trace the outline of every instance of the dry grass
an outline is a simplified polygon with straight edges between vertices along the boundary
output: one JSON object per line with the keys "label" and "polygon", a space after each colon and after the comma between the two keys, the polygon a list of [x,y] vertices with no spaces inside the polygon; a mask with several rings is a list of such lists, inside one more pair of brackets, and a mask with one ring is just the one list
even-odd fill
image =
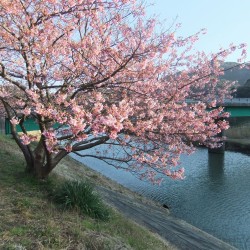
{"label": "dry grass", "polygon": [[[24,168],[25,164],[22,158],[22,155],[12,139],[1,136],[0,139],[0,237],[0,249],[12,250],[17,249],[21,250],[28,249],[36,250],[55,249],[88,249],[92,250],[135,249],[160,249],[172,249],[167,244],[145,229],[126,219],[116,212],[112,210],[112,219],[108,222],[102,222],[80,214],[76,211],[62,211],[51,202],[48,197],[49,191],[59,182],[63,181],[63,179],[54,174],[47,181],[41,182],[37,181],[33,178],[24,174]],[[73,160],[66,158],[58,169],[58,172],[62,171],[62,176],[66,175],[73,178],[73,172],[64,172],[70,167],[74,170],[79,170],[80,165]],[[83,169],[78,178],[81,178],[85,175],[96,181],[108,184],[109,181],[90,171]],[[119,185],[114,184],[112,188],[122,189]]]}

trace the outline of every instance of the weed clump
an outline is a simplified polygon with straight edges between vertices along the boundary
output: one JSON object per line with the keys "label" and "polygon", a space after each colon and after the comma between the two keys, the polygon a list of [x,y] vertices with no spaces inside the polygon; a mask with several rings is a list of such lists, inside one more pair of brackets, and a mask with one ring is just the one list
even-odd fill
{"label": "weed clump", "polygon": [[76,208],[78,210],[82,213],[88,215],[93,218],[98,219],[105,221],[109,219],[110,215],[110,211],[102,201],[98,194],[94,190],[94,188],[92,184],[86,181],[66,181],[63,183],[54,190],[53,200],[64,209],[72,209]]}

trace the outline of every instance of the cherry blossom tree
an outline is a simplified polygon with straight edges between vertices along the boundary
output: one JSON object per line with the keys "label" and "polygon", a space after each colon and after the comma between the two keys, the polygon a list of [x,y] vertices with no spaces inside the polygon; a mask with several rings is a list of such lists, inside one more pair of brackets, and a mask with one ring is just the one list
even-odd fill
{"label": "cherry blossom tree", "polygon": [[[146,18],[143,4],[134,0],[0,0],[0,100],[7,117],[11,123],[11,132],[16,142],[22,151],[27,164],[27,170],[39,178],[45,178],[66,155],[73,152],[83,157],[90,156],[103,160],[116,167],[124,168],[153,182],[160,181],[158,172],[173,178],[183,178],[183,169],[178,169],[179,156],[183,153],[191,153],[194,149],[193,142],[216,147],[216,135],[229,125],[224,121],[222,108],[216,108],[216,102],[230,95],[230,83],[218,81],[218,76],[224,73],[219,65],[236,47],[232,45],[227,49],[208,56],[202,52],[194,52],[193,46],[203,31],[185,38],[174,35],[177,28],[159,32],[160,23],[155,19]],[[40,136],[30,135],[26,129],[24,121],[31,118],[35,119],[41,132]],[[16,125],[21,127],[23,133],[17,133]],[[32,141],[39,142],[31,146]],[[242,44],[238,49],[245,49]]]}

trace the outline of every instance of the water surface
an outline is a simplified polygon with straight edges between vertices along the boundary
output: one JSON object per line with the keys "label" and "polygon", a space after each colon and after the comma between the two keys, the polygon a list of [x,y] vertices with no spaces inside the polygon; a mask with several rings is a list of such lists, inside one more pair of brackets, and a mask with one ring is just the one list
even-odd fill
{"label": "water surface", "polygon": [[182,181],[177,181],[166,178],[164,182],[161,186],[155,186],[147,182],[139,180],[129,173],[123,170],[117,170],[98,160],[90,158],[86,158],[82,159],[76,156],[72,156],[80,161],[132,190],[159,202],[163,204],[167,204],[171,209],[171,213],[180,218],[226,242],[240,249],[250,249],[250,157],[241,153],[229,152],[225,152],[225,155],[213,154],[208,154],[207,149],[198,149],[197,152],[190,156],[182,156],[182,165],[186,170],[186,178]]}

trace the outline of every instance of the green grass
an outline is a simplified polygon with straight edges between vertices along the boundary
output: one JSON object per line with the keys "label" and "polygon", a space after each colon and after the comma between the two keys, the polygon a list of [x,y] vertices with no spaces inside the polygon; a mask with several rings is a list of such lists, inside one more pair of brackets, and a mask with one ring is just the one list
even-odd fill
{"label": "green grass", "polygon": [[78,209],[82,214],[86,214],[93,218],[100,219],[104,221],[110,219],[110,214],[109,210],[95,191],[93,185],[88,181],[75,181],[67,180],[55,189],[53,196],[53,200],[58,204],[64,209]]}
{"label": "green grass", "polygon": [[[31,176],[24,174],[25,163],[21,153],[13,140],[5,136],[0,136],[0,249],[9,250],[15,249],[26,250],[33,249],[38,250],[51,249],[55,250],[60,249],[86,249],[90,250],[137,249],[145,250],[148,249],[171,249],[164,243],[147,230],[128,220],[118,213],[110,209],[111,212],[109,221],[102,221],[94,219],[87,215],[79,213],[78,209],[68,210],[61,210],[49,197],[52,190],[61,185],[65,180],[54,174],[46,181],[38,181]],[[68,164],[74,168],[74,161],[65,159],[64,164]]]}

